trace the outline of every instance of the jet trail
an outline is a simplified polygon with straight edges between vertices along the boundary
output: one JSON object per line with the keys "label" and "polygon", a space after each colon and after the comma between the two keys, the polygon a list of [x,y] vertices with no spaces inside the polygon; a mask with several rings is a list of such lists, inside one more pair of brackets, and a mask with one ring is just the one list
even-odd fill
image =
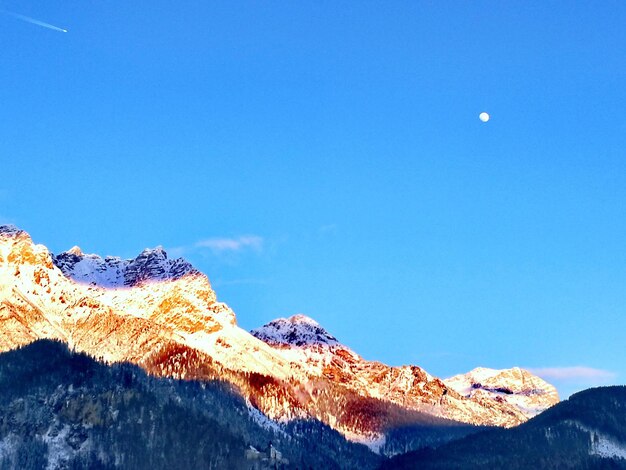
{"label": "jet trail", "polygon": [[4,13],[22,21],[26,22],[59,32],[67,33],[68,30],[61,28],[27,16],[7,11],[1,11]]}

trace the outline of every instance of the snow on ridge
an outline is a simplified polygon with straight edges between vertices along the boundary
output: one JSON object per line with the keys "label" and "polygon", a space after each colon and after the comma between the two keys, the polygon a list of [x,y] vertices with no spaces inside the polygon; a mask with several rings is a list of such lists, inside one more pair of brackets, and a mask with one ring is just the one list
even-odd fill
{"label": "snow on ridge", "polygon": [[263,326],[253,330],[250,333],[259,339],[271,345],[278,345],[304,347],[308,347],[316,345],[330,347],[340,345],[339,341],[322,327],[314,320],[307,316],[302,314],[297,314],[287,318],[279,318],[272,321]]}
{"label": "snow on ridge", "polygon": [[377,433],[371,433],[367,435],[359,434],[352,432],[347,431],[343,431],[345,437],[352,442],[353,442],[367,446],[370,450],[376,454],[381,455],[381,451],[386,443],[386,435]]}
{"label": "snow on ridge", "polygon": [[245,401],[248,411],[250,418],[257,424],[261,427],[269,431],[286,435],[284,431],[278,422],[271,419],[261,412],[261,411],[254,407],[248,398],[246,398]]}
{"label": "snow on ridge", "polygon": [[80,248],[76,246],[67,251],[53,256],[53,262],[63,273],[67,277],[79,283],[94,285],[107,288],[114,288],[135,286],[147,281],[156,280],[176,280],[188,274],[195,274],[199,273],[191,264],[182,258],[169,259],[164,249],[160,246],[153,248],[145,248],[135,259],[122,259],[118,257],[110,256],[102,257],[96,254],[84,254]]}
{"label": "snow on ridge", "polygon": [[0,225],[0,234],[10,236],[21,235],[19,234],[25,233],[24,231],[20,229],[16,226],[12,224],[3,224],[5,225]]}
{"label": "snow on ridge", "polygon": [[558,393],[554,387],[542,379],[523,369],[516,367],[501,370],[479,367],[465,374],[460,374],[444,380],[446,385],[461,395],[470,398],[476,396],[488,397],[499,402],[506,402],[515,406],[522,414],[528,418],[535,416],[552,404],[558,401]]}
{"label": "snow on ridge", "polygon": [[279,320],[284,320],[294,324],[305,324],[320,327],[320,324],[310,317],[307,316],[303,314],[295,314],[288,318],[282,318]]}
{"label": "snow on ridge", "polygon": [[90,284],[108,288],[119,287],[124,286],[124,273],[131,261],[115,257],[109,257],[103,258],[98,255],[92,254],[83,254],[77,246],[70,250],[53,257],[54,264],[62,271],[65,276],[79,283]]}
{"label": "snow on ridge", "polygon": [[[0,293],[11,299],[34,300],[50,326],[36,335],[72,340],[76,337],[88,338],[80,347],[107,360],[131,360],[149,352],[151,342],[172,336],[187,347],[203,352],[228,369],[244,373],[255,372],[282,380],[296,381],[303,386],[302,391],[314,398],[314,385],[319,380],[345,383],[348,391],[366,397],[385,399],[404,407],[409,392],[413,401],[406,408],[423,410],[432,399],[441,400],[446,391],[437,381],[432,388],[424,387],[434,379],[417,367],[390,368],[380,363],[368,362],[340,343],[313,319],[301,314],[275,320],[249,334],[236,325],[234,312],[216,301],[215,294],[204,276],[188,276],[178,282],[143,282],[155,279],[169,279],[192,268],[184,259],[170,260],[162,248],[146,249],[133,260],[84,254],[78,247],[52,258],[61,271],[51,268],[49,254],[43,245],[31,245],[30,237],[20,235],[15,237],[0,237],[0,253],[7,260],[5,253],[14,248],[19,260],[0,264]],[[446,412],[476,424],[495,421],[516,424],[521,420],[514,414],[516,403],[496,408],[490,413],[483,396],[472,402],[448,396],[442,410],[427,408],[433,414]],[[123,317],[131,332],[145,324],[134,319],[154,321],[155,328],[142,329],[140,335],[148,341],[125,341],[125,327],[111,333],[108,320],[92,329],[86,319],[96,319],[101,312],[116,320]],[[370,448],[376,448],[379,440],[366,423],[362,425],[340,424],[340,416],[319,414],[323,421],[344,434],[351,431],[370,440]],[[294,413],[309,413],[296,402],[275,402],[265,395],[259,409],[277,419],[290,417]],[[35,283],[34,271],[45,266],[50,278]],[[98,289],[87,286],[92,282],[97,285],[107,284],[114,289]],[[39,328],[39,319],[32,318],[32,326]],[[16,265],[21,268],[19,276],[14,275]],[[30,263],[34,252],[37,264]],[[114,338],[106,344],[101,338]],[[116,289],[121,286],[134,288]],[[78,281],[72,284],[68,278]],[[101,340],[94,344],[91,339]]]}
{"label": "snow on ridge", "polygon": [[527,371],[518,367],[506,369],[495,369],[482,367],[478,367],[465,374],[459,374],[444,380],[451,388],[464,388],[468,387],[473,388],[477,386],[489,388],[498,385],[516,384],[518,389],[523,386],[528,382],[538,382],[540,385],[545,383],[543,380]]}
{"label": "snow on ridge", "polygon": [[66,252],[78,256],[83,256],[83,253],[80,247],[79,246],[75,246]]}

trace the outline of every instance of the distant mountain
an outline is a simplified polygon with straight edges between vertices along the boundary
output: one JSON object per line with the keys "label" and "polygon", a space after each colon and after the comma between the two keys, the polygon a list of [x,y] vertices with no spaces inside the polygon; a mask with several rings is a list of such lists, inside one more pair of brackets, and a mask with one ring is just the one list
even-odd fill
{"label": "distant mountain", "polygon": [[276,319],[265,325],[252,331],[251,334],[263,341],[272,346],[289,348],[293,347],[302,348],[308,348],[317,346],[324,347],[330,347],[341,346],[336,338],[331,335],[314,320],[302,314],[298,314],[286,319],[282,318]]}
{"label": "distant mountain", "polygon": [[574,395],[520,426],[510,429],[490,429],[441,446],[436,449],[426,449],[398,456],[382,464],[383,469],[472,469],[476,468],[541,469],[569,468],[574,469],[626,469],[626,386],[613,386],[585,390]]}
{"label": "distant mountain", "polygon": [[527,418],[533,417],[546,409],[546,402],[558,403],[558,394],[555,388],[540,378],[523,369],[516,367],[510,369],[500,370],[479,367],[465,374],[457,375],[443,381],[447,386],[464,396],[479,401],[487,402],[492,401],[505,402],[515,405],[522,414]]}
{"label": "distant mountain", "polygon": [[122,260],[121,258],[108,256],[104,258],[94,254],[84,254],[80,248],[76,246],[69,250],[52,257],[54,264],[62,271],[64,275],[81,283],[108,288],[114,288],[136,286],[148,282],[174,280],[190,275],[195,275],[199,274],[190,263],[181,258],[172,260],[167,257],[167,253],[160,247],[153,249],[146,249],[134,259]]}
{"label": "distant mountain", "polygon": [[338,340],[311,318],[300,314],[287,318],[280,318],[252,331],[253,335],[262,340],[294,363],[305,365],[311,373],[347,387],[362,395],[386,400],[402,406],[458,421],[480,425],[512,426],[525,421],[558,401],[558,395],[555,388],[538,377],[518,368],[504,370],[480,369],[445,380],[434,377],[417,366],[390,367],[384,364],[365,360]]}
{"label": "distant mountain", "polygon": [[276,320],[250,333],[238,328],[233,310],[218,300],[207,277],[182,259],[170,259],[162,248],[148,249],[132,260],[83,254],[77,247],[56,256],[51,255],[45,246],[34,244],[27,233],[12,226],[0,226],[0,351],[8,351],[43,338],[59,340],[76,350],[110,363],[129,362],[158,377],[205,381],[220,380],[230,383],[247,404],[249,413],[264,416],[275,422],[286,423],[315,419],[333,428],[352,441],[364,443],[377,452],[391,454],[445,441],[478,430],[477,426],[515,426],[559,401],[554,387],[520,369],[494,371],[484,383],[476,382],[474,375],[444,381],[429,374],[418,366],[391,367],[378,362],[367,361],[343,344],[313,320],[302,315]]}

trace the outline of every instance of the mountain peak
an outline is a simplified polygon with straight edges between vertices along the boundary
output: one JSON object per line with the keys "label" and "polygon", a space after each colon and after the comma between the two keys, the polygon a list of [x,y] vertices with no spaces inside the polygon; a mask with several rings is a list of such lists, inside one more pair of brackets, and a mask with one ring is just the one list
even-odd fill
{"label": "mountain peak", "polygon": [[296,324],[304,324],[318,327],[320,326],[318,322],[317,322],[313,319],[303,314],[296,314],[286,319],[286,320],[291,323]]}
{"label": "mountain peak", "polygon": [[519,367],[514,367],[506,369],[495,369],[483,367],[477,367],[466,374],[462,374],[455,377],[466,377],[471,380],[472,384],[488,384],[506,380],[522,382],[535,379],[541,380],[528,371]]}
{"label": "mountain peak", "polygon": [[340,343],[313,319],[301,314],[275,320],[248,334],[237,326],[234,312],[219,302],[207,279],[182,258],[170,259],[161,247],[143,250],[136,258],[127,259],[83,253],[78,247],[53,257],[44,245],[35,245],[27,233],[13,227],[2,227],[0,241],[0,350],[11,349],[39,338],[50,338],[65,341],[77,350],[88,352],[111,362],[128,361],[142,366],[152,373],[169,377],[229,381],[244,393],[251,406],[275,420],[315,417],[347,436],[357,439],[381,439],[389,425],[419,419],[415,413],[476,424],[514,426],[559,400],[541,381],[516,369],[501,371],[479,369],[472,371],[480,380],[462,376],[456,385],[470,389],[462,394],[417,366],[393,367],[364,359]]}
{"label": "mountain peak", "polygon": [[167,254],[163,247],[160,245],[154,248],[146,248],[141,252],[139,256],[154,256],[159,257],[165,259],[167,259]]}
{"label": "mountain peak", "polygon": [[305,348],[315,346],[331,347],[340,345],[337,339],[329,333],[314,320],[306,315],[301,314],[297,314],[287,318],[279,318],[272,321],[261,327],[251,331],[251,334],[270,345],[287,347],[292,346]]}
{"label": "mountain peak", "polygon": [[83,253],[80,247],[79,246],[75,246],[66,252],[69,253],[70,253],[76,256],[83,256]]}
{"label": "mountain peak", "polygon": [[460,374],[445,380],[445,384],[463,396],[470,397],[481,395],[516,403],[527,418],[534,416],[540,411],[546,408],[546,402],[556,403],[559,399],[558,393],[553,386],[526,370],[519,367],[500,370],[482,367],[478,367],[465,374]]}
{"label": "mountain peak", "polygon": [[0,225],[0,233],[1,235],[12,236],[16,236],[24,234],[26,234],[26,232],[20,229],[16,226],[12,224],[3,224],[5,225]]}
{"label": "mountain peak", "polygon": [[76,245],[71,249],[53,257],[54,264],[68,277],[79,283],[95,285],[108,288],[129,287],[152,281],[176,280],[187,275],[200,273],[191,264],[182,258],[174,259],[169,259],[163,247],[146,248],[134,259],[122,259],[118,257],[108,256],[104,258],[95,254],[86,254]]}

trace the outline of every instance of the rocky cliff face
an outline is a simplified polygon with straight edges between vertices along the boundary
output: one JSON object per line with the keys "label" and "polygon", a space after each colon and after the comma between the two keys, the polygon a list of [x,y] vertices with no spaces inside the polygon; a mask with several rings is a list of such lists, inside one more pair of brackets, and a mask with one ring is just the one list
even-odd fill
{"label": "rocky cliff face", "polygon": [[[223,381],[205,381],[200,385],[194,382],[165,380],[149,376],[136,366],[127,363],[110,365],[102,364],[55,341],[39,340],[21,348],[0,354],[0,469],[149,469],[276,469],[292,470],[297,468],[376,469],[382,459],[361,446],[350,443],[328,427],[312,420],[280,426],[250,412],[245,400]],[[250,446],[265,452],[265,456],[256,454],[249,458]],[[274,452],[282,453],[282,458],[270,459],[269,442]]]}
{"label": "rocky cliff face", "polygon": [[114,288],[136,286],[151,282],[180,279],[186,276],[200,274],[193,266],[182,258],[170,260],[161,246],[154,249],[146,249],[134,259],[123,260],[118,257],[109,256],[104,258],[94,254],[84,254],[80,248],[76,246],[67,251],[52,257],[54,264],[68,277],[80,283],[109,288]]}
{"label": "rocky cliff face", "polygon": [[476,369],[468,374],[444,380],[432,376],[418,366],[391,367],[378,362],[367,361],[341,343],[313,320],[303,315],[296,315],[286,319],[277,319],[250,333],[280,351],[293,362],[307,365],[311,374],[317,374],[332,382],[343,385],[361,395],[391,402],[400,406],[467,423],[510,427],[521,423],[559,401],[556,389],[541,379],[519,368],[506,370]]}
{"label": "rocky cliff face", "polygon": [[516,367],[511,369],[497,370],[486,368],[477,368],[465,374],[461,374],[445,380],[446,385],[461,395],[480,402],[489,401],[505,402],[515,405],[526,419],[533,417],[559,401],[557,390],[545,381],[525,370]]}
{"label": "rocky cliff face", "polygon": [[468,378],[469,387],[460,377],[442,381],[416,366],[390,367],[377,362],[366,361],[335,338],[314,321],[302,315],[276,320],[250,333],[238,328],[233,310],[219,302],[207,278],[182,259],[170,260],[162,249],[146,250],[133,260],[84,254],[77,248],[53,257],[44,246],[34,244],[27,233],[9,225],[0,228],[0,351],[6,351],[42,338],[59,339],[75,349],[110,362],[129,360],[155,375],[202,380],[220,377],[236,385],[254,413],[256,408],[273,420],[284,422],[297,418],[315,417],[352,439],[364,441],[373,446],[394,426],[444,419],[476,424],[513,426],[559,401],[553,387],[526,372],[495,371],[488,380]]}

